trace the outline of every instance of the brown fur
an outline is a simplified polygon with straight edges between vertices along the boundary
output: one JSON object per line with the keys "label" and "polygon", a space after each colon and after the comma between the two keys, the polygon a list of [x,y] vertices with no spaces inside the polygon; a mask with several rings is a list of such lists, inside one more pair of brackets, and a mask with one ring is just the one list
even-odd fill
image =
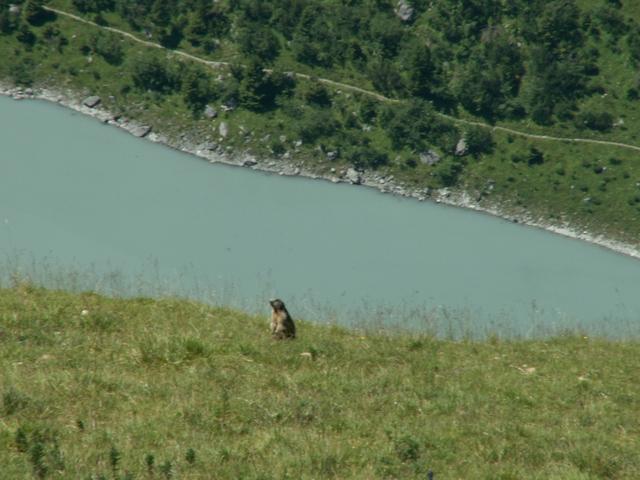
{"label": "brown fur", "polygon": [[269,302],[272,308],[271,323],[271,332],[274,339],[294,339],[296,335],[296,330],[295,325],[284,304],[280,299],[274,299]]}

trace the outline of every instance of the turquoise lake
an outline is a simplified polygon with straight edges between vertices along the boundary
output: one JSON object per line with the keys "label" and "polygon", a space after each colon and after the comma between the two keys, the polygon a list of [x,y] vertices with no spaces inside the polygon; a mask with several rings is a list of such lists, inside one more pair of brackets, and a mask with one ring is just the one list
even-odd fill
{"label": "turquoise lake", "polygon": [[474,212],[385,195],[366,188],[262,173],[248,169],[216,165],[133,136],[67,109],[42,101],[16,101],[0,96],[0,276],[5,286],[13,273],[50,287],[91,290],[118,295],[178,295],[268,314],[267,300],[275,295],[285,300],[293,317],[370,327],[401,325],[453,337],[493,333],[506,336],[540,336],[569,330],[615,337],[639,336],[640,330],[640,261],[588,244]]}

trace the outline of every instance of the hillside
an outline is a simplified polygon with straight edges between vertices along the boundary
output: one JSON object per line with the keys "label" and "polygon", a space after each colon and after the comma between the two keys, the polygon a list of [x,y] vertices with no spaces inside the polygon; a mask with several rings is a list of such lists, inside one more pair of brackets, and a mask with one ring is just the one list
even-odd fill
{"label": "hillside", "polygon": [[640,365],[640,345],[636,342],[611,342],[579,336],[533,341],[450,342],[418,335],[366,333],[298,321],[298,340],[275,342],[268,335],[267,319],[173,299],[110,299],[90,293],[70,294],[19,284],[0,291],[0,456],[3,479],[42,478],[186,479],[235,478],[251,479],[386,478],[425,478],[430,469],[437,479],[635,479],[639,477],[640,385],[634,380]]}
{"label": "hillside", "polygon": [[[570,227],[637,245],[640,232],[639,95],[637,64],[640,58],[640,6],[619,0],[485,1],[395,2],[362,0],[353,2],[277,0],[229,2],[179,1],[59,0],[49,1],[0,2],[0,78],[26,88],[47,86],[82,96],[100,95],[103,107],[116,116],[137,119],[169,138],[172,145],[203,146],[219,152],[251,153],[260,165],[295,173],[301,170],[350,181],[364,174],[383,190],[411,192],[421,198],[445,199],[464,192],[466,202],[524,221]],[[347,176],[347,168],[354,168],[360,174]]]}

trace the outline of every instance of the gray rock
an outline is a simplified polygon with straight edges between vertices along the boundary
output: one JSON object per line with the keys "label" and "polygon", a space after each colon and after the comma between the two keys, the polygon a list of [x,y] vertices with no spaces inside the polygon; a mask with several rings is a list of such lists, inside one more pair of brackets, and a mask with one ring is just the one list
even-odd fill
{"label": "gray rock", "polygon": [[338,152],[334,151],[330,151],[326,153],[326,158],[331,161],[336,160],[338,157]]}
{"label": "gray rock", "polygon": [[229,132],[229,128],[227,123],[225,122],[221,122],[219,126],[219,133],[221,137],[225,138],[228,136]]}
{"label": "gray rock", "polygon": [[431,150],[426,151],[428,152],[423,152],[419,154],[420,160],[422,163],[427,165],[432,166],[436,164],[441,161],[441,159],[439,155],[433,151]]}
{"label": "gray rock", "polygon": [[251,167],[257,165],[257,161],[254,159],[247,159],[243,161],[243,166],[247,167]]}
{"label": "gray rock", "polygon": [[357,185],[361,183],[361,176],[359,172],[352,168],[349,168],[346,172],[346,179],[352,183],[352,184]]}
{"label": "gray rock", "polygon": [[145,137],[147,135],[151,132],[152,128],[151,126],[145,125],[139,125],[131,128],[131,133],[135,136],[141,138]]}
{"label": "gray rock", "polygon": [[207,142],[203,144],[202,147],[203,150],[214,151],[216,150],[218,146],[216,143],[212,142]]}
{"label": "gray rock", "polygon": [[90,96],[86,98],[85,98],[83,102],[83,105],[88,106],[86,107],[92,108],[96,107],[101,101],[100,97],[96,96]]}
{"label": "gray rock", "polygon": [[411,20],[414,14],[414,10],[412,6],[405,0],[399,0],[396,9],[394,10],[396,14],[402,21],[406,22]]}
{"label": "gray rock", "polygon": [[212,107],[209,105],[205,106],[204,115],[207,118],[212,119],[217,117],[218,116],[218,112]]}
{"label": "gray rock", "polygon": [[464,156],[468,151],[468,146],[465,138],[463,137],[461,138],[460,138],[456,145],[455,150],[455,155],[458,156]]}
{"label": "gray rock", "polygon": [[8,11],[9,9],[9,13],[16,15],[19,15],[21,11],[21,9],[20,5],[13,4],[9,4]]}
{"label": "gray rock", "polygon": [[234,110],[237,106],[237,101],[233,98],[228,100],[223,104],[221,106],[222,110],[226,112],[229,112]]}

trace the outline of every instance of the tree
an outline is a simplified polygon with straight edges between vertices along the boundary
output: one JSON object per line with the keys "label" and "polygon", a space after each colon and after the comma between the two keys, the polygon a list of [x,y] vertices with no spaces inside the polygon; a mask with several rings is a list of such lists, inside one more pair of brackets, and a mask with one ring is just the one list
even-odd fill
{"label": "tree", "polygon": [[270,91],[270,86],[265,72],[263,66],[260,62],[253,60],[244,70],[240,70],[241,76],[239,84],[239,93],[241,105],[250,110],[257,111],[262,110],[273,97],[269,95]]}
{"label": "tree", "polygon": [[11,77],[15,84],[27,87],[32,85],[34,81],[34,71],[35,67],[33,59],[29,56],[24,56],[13,61],[9,66],[9,76]]}
{"label": "tree", "polygon": [[296,128],[298,136],[306,143],[313,143],[323,137],[327,137],[333,134],[339,128],[339,124],[333,116],[332,112],[327,109],[313,109],[307,108],[300,119],[296,122]]}
{"label": "tree", "polygon": [[524,68],[519,50],[515,43],[499,28],[487,28],[483,34],[481,45],[474,49],[469,59],[460,69],[454,80],[453,90],[461,104],[471,112],[491,119],[497,117],[506,116],[509,112],[509,101],[519,94],[520,80],[524,73]]}
{"label": "tree", "polygon": [[544,46],[547,50],[568,49],[575,48],[581,46],[583,38],[580,22],[580,11],[573,0],[552,0],[544,5],[542,11],[538,17],[537,26],[536,38],[530,40],[536,40]]}
{"label": "tree", "polygon": [[280,48],[278,40],[274,33],[267,27],[256,24],[252,24],[246,26],[240,30],[238,38],[240,49],[246,56],[255,56],[259,61],[268,63],[274,60],[278,55]]}
{"label": "tree", "polygon": [[22,43],[29,49],[35,45],[37,38],[33,32],[26,23],[22,23],[19,28],[17,33],[16,38]]}
{"label": "tree", "polygon": [[457,182],[460,175],[464,169],[464,165],[461,159],[457,158],[446,158],[437,164],[434,170],[435,177],[443,186],[448,187],[454,186]]}
{"label": "tree", "polygon": [[93,37],[93,47],[94,51],[105,59],[110,65],[120,65],[124,58],[124,50],[123,50],[120,38],[112,34],[107,34],[100,32]]}
{"label": "tree", "polygon": [[389,159],[387,154],[376,149],[367,144],[363,145],[354,146],[347,155],[347,157],[352,164],[357,168],[361,169],[370,168],[376,169],[389,163]]}
{"label": "tree", "polygon": [[93,12],[99,12],[107,10],[108,11],[113,10],[115,4],[114,0],[73,0],[72,2],[75,8],[84,13]]}
{"label": "tree", "polygon": [[132,76],[134,84],[137,88],[144,90],[149,90],[161,93],[169,93],[176,90],[180,87],[180,77],[173,72],[165,59],[157,55],[146,53],[145,55],[136,59],[133,64],[132,71]]}
{"label": "tree", "polygon": [[613,124],[613,116],[608,112],[601,112],[585,111],[578,114],[576,118],[576,125],[579,129],[585,127],[593,130],[602,131],[607,131],[611,129]]}
{"label": "tree", "polygon": [[391,58],[395,56],[398,50],[404,35],[404,30],[399,19],[395,15],[391,16],[387,14],[377,13],[371,19],[369,25],[368,40],[375,45],[375,49],[385,58]]}
{"label": "tree", "polygon": [[27,0],[23,6],[23,18],[30,24],[38,26],[54,18],[54,14],[42,8],[43,0]]}
{"label": "tree", "polygon": [[491,132],[488,129],[479,127],[471,127],[466,131],[465,136],[468,152],[474,156],[478,156],[484,153],[490,153],[495,146]]}
{"label": "tree", "polygon": [[331,107],[331,97],[326,87],[316,79],[313,78],[303,84],[301,89],[301,95],[306,102],[315,106],[322,107]]}
{"label": "tree", "polygon": [[15,30],[17,25],[17,21],[14,14],[10,13],[8,7],[3,7],[0,2],[0,34],[10,34]]}
{"label": "tree", "polygon": [[404,89],[404,83],[397,67],[388,60],[381,58],[376,58],[370,64],[368,70],[368,75],[372,82],[375,89],[386,95],[392,95]]}
{"label": "tree", "polygon": [[216,93],[213,87],[209,74],[202,71],[201,67],[189,66],[184,73],[182,77],[182,91],[185,102],[194,114],[201,112],[209,101],[216,97]]}

